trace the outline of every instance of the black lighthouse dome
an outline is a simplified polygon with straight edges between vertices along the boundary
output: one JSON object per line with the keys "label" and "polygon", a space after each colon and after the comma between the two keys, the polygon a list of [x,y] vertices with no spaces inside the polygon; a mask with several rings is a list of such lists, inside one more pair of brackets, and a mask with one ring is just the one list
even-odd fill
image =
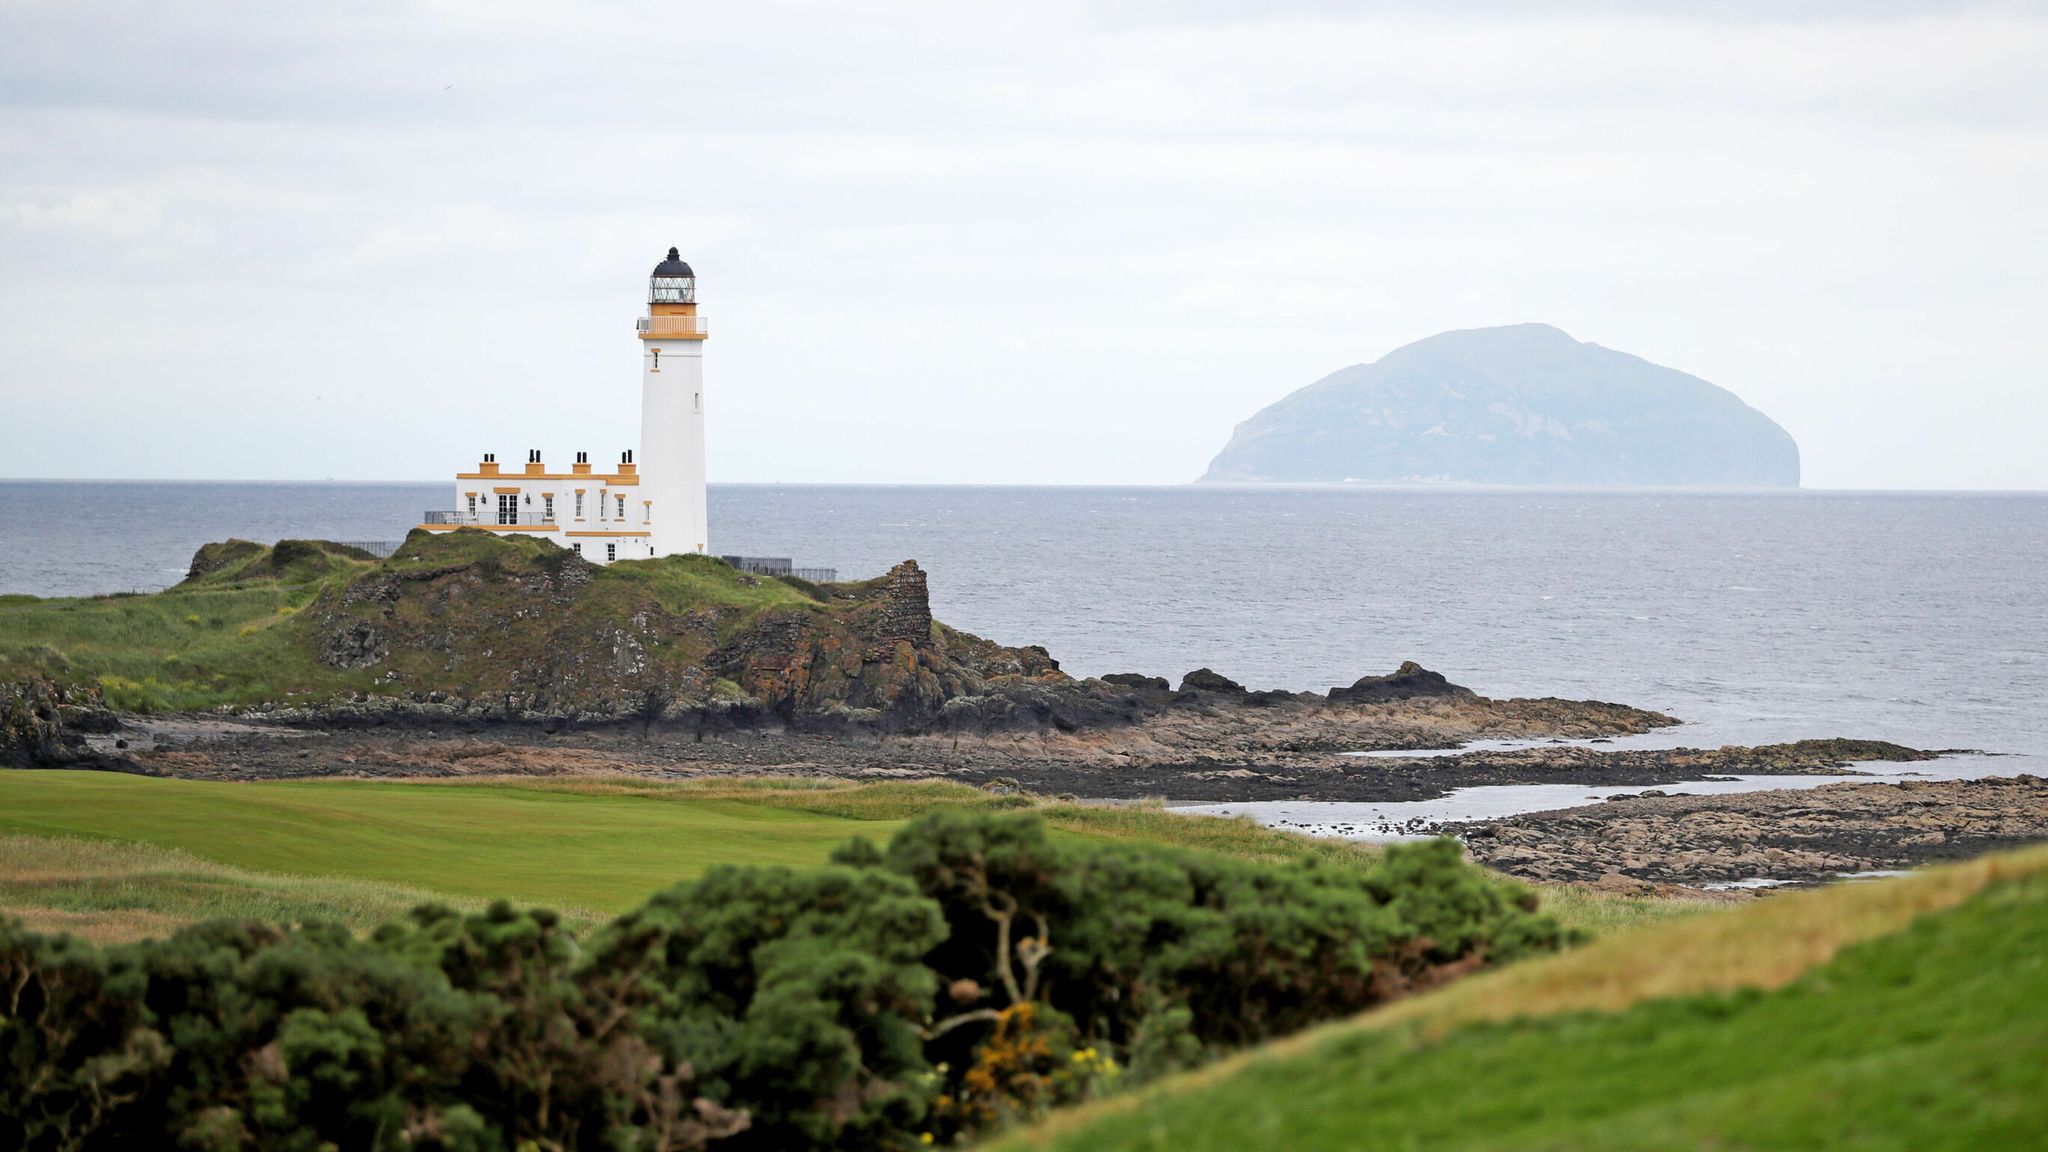
{"label": "black lighthouse dome", "polygon": [[671,246],[666,257],[653,270],[650,281],[649,303],[694,303],[695,279],[693,269],[681,259],[677,248]]}
{"label": "black lighthouse dome", "polygon": [[670,278],[675,277],[694,278],[694,273],[688,264],[680,259],[678,247],[671,247],[668,251],[665,259],[655,267],[652,276],[659,278]]}

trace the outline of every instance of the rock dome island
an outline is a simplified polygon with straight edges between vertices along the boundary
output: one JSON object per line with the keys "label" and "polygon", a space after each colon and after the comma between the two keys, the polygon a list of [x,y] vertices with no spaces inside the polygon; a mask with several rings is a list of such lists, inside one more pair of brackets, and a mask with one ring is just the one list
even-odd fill
{"label": "rock dome island", "polygon": [[1787,488],[1799,486],[1799,447],[1782,427],[1723,388],[1686,373],[1575,338],[1554,327],[1534,323],[1446,332],[1396,349],[1375,362],[1346,367],[1281,399],[1241,423],[1201,480],[1247,482],[1443,482],[1502,485]]}

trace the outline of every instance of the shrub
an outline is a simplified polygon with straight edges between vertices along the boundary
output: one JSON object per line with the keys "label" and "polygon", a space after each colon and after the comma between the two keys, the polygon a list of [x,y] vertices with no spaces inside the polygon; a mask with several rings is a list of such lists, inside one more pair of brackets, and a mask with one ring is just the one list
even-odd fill
{"label": "shrub", "polygon": [[[1062,1084],[1018,1071],[1020,1035],[1047,1050],[1125,1051],[1141,1079],[1338,1016],[1488,963],[1565,943],[1555,920],[1537,915],[1527,890],[1470,867],[1455,840],[1391,845],[1368,873],[1302,864],[1274,866],[1151,846],[1055,844],[1034,815],[945,810],[924,814],[897,834],[884,855],[859,841],[838,856],[846,864],[883,863],[937,902],[950,930],[926,958],[947,991],[934,1006],[929,1055],[947,1067],[945,1116],[969,1133],[992,1121],[1084,1095],[1100,1085]],[[990,1077],[1023,1086],[1007,1103],[991,1099]],[[989,1071],[989,1046],[1012,1054]],[[1015,1018],[1019,1005],[1037,1005],[1038,1017]]]}
{"label": "shrub", "polygon": [[141,1001],[142,979],[126,953],[109,954],[70,938],[47,939],[0,919],[0,1147],[34,1150],[78,1147],[96,1134],[136,1124],[135,1100],[169,1061],[169,1047],[161,1034],[149,1026]]}
{"label": "shrub", "polygon": [[708,1097],[747,1110],[752,1125],[722,1146],[736,1148],[887,1147],[922,1120],[929,1098],[920,1078],[926,1070],[917,1021],[934,993],[934,977],[920,960],[944,932],[935,908],[907,882],[871,869],[832,867],[804,874],[781,868],[725,868],[666,891],[597,933],[585,969],[621,986],[614,999],[639,1011],[638,1023],[668,1062],[696,1069]]}
{"label": "shrub", "polygon": [[941,810],[916,818],[883,849],[856,840],[823,869],[726,868],[664,891],[579,943],[552,913],[499,904],[473,916],[430,905],[361,939],[334,925],[214,921],[147,943],[103,949],[0,922],[0,1147],[33,1151],[172,1145],[192,1149],[646,1150],[885,1149],[973,1134],[1340,1014],[1495,959],[1563,943],[1524,892],[1470,868],[1450,841],[1390,848],[1371,870],[1255,864],[1155,847],[1054,843],[1030,813]]}

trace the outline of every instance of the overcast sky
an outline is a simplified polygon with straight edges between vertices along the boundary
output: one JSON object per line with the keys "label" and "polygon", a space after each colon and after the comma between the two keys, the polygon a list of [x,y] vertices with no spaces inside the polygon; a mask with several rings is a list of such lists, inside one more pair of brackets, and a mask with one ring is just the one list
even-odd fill
{"label": "overcast sky", "polygon": [[1801,444],[1809,487],[2048,487],[2048,5],[1704,2],[1664,17],[1637,3],[902,3],[563,4],[470,0],[417,5],[0,0],[0,477],[441,479],[486,451],[612,458],[638,435],[638,315],[650,267],[672,243],[694,264],[713,333],[706,359],[712,481],[1174,483],[1197,476],[1239,419],[1317,377],[1443,330],[1532,320],[1714,380],[1777,419]]}

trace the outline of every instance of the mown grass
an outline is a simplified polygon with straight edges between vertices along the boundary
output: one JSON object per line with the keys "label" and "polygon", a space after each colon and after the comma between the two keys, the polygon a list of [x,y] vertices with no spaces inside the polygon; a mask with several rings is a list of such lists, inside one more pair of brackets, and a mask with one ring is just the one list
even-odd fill
{"label": "mown grass", "polygon": [[[856,834],[881,842],[912,816],[939,805],[1008,809],[1036,805],[1026,796],[994,796],[965,785],[928,781],[852,785],[794,780],[655,781],[629,777],[509,778],[452,782],[334,780],[237,783],[158,779],[115,774],[32,771],[0,773],[0,833],[47,837],[100,837],[180,850],[214,863],[261,872],[364,880],[453,895],[614,912],[633,906],[658,889],[720,863],[815,865]],[[1163,842],[1267,861],[1305,858],[1364,865],[1373,853],[1363,846],[1291,836],[1246,821],[1195,819],[1152,807],[1098,808],[1061,804],[1042,807],[1055,834]]]}
{"label": "mown grass", "polygon": [[479,898],[501,897],[552,907],[622,912],[661,888],[720,863],[811,865],[858,831],[885,838],[901,821],[862,819],[709,795],[677,802],[641,795],[546,789],[495,783],[432,784],[343,781],[236,783],[156,779],[110,774],[29,771],[0,774],[0,832],[45,837],[100,837],[179,849],[215,863],[264,872],[357,879]]}
{"label": "mown grass", "polygon": [[1196,817],[1176,814],[1159,804],[1091,804],[1059,802],[1022,794],[993,794],[965,784],[930,779],[860,783],[810,778],[771,777],[670,781],[624,776],[485,779],[486,783],[583,795],[632,795],[699,800],[737,800],[852,820],[901,822],[938,805],[999,809],[1032,808],[1058,833],[1104,840],[1127,840],[1169,844],[1269,863],[1310,859],[1333,865],[1367,865],[1377,856],[1377,849],[1366,843],[1309,837],[1267,828],[1249,819]]}
{"label": "mown grass", "polygon": [[1736,911],[1620,934],[1581,950],[1483,975],[1052,1120],[994,1143],[1006,1149],[1458,1148],[2040,1148],[2048,1131],[2048,1028],[2039,1009],[2048,993],[2048,846],[1885,881],[1776,896]]}
{"label": "mown grass", "polygon": [[[326,917],[361,926],[402,912],[422,898],[472,902],[501,897],[591,920],[631,907],[655,891],[719,863],[815,865],[854,835],[881,842],[912,816],[938,806],[1038,810],[1056,836],[1163,843],[1267,863],[1308,859],[1330,867],[1364,867],[1376,856],[1371,846],[1273,831],[1246,820],[1178,815],[1156,806],[1091,806],[994,795],[955,782],[901,781],[856,784],[802,779],[651,780],[637,777],[487,778],[455,782],[325,780],[297,782],[221,783],[68,772],[0,772],[0,834],[12,837],[12,855],[0,858],[0,911],[69,919],[78,929],[103,938],[130,938],[210,916]],[[1554,888],[1543,897],[1569,925],[1599,930],[1648,917],[1688,915],[1701,906],[1685,901],[1631,901]],[[59,859],[106,863],[115,873],[55,868]],[[79,837],[118,842],[93,849],[32,846],[76,844]]]}
{"label": "mown grass", "polygon": [[[411,887],[335,877],[285,875],[228,867],[175,848],[108,840],[0,835],[0,912],[21,918],[37,931],[67,933],[102,943],[163,936],[185,924],[213,918],[255,918],[287,924],[319,920],[340,922],[359,932],[401,918],[412,908],[435,901],[463,908],[480,907],[485,901]],[[580,927],[597,923],[601,914],[568,908],[564,918]]]}

